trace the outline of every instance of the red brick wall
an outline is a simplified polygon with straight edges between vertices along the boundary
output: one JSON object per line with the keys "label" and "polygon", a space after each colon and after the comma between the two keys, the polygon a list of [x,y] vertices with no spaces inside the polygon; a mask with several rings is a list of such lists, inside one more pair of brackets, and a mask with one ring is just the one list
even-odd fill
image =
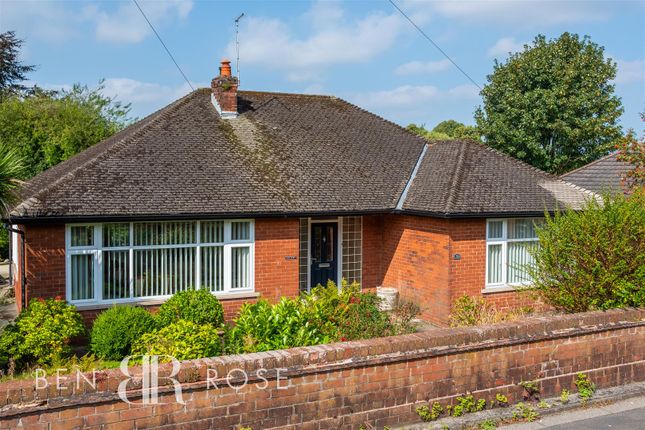
{"label": "red brick wall", "polygon": [[[65,225],[55,225],[30,225],[24,226],[26,245],[26,255],[25,260],[27,292],[26,296],[27,302],[33,298],[49,298],[58,296],[65,297]],[[17,272],[20,273],[20,267]]]}
{"label": "red brick wall", "polygon": [[[600,389],[645,380],[645,309],[632,309],[527,319],[516,323],[461,329],[437,329],[416,334],[287,350],[199,360],[184,362],[177,378],[182,384],[182,397],[186,405],[176,404],[172,386],[160,386],[160,405],[142,405],[136,397],[142,385],[130,385],[129,399],[138,403],[129,405],[119,400],[114,390],[125,377],[116,369],[99,372],[95,389],[83,383],[77,390],[74,377],[64,382],[59,392],[50,377],[50,389],[35,389],[32,379],[0,383],[0,428],[50,429],[95,428],[101,424],[109,424],[109,428],[212,428],[231,430],[246,426],[256,429],[329,429],[354,430],[366,422],[376,427],[408,425],[419,422],[415,407],[437,401],[443,405],[454,404],[456,397],[470,391],[476,398],[493,399],[497,393],[506,395],[511,403],[520,401],[523,390],[518,383],[534,379],[539,385],[542,397],[557,396],[563,387],[576,392],[575,372],[585,372]],[[248,385],[238,390],[229,387],[223,379],[232,369],[245,369],[249,377]],[[280,385],[287,389],[278,389],[275,371],[282,368]],[[216,373],[220,377],[208,386],[206,378]],[[263,375],[269,382],[258,378],[258,369],[269,369]],[[162,366],[158,375],[166,375],[170,366]],[[130,374],[137,375],[140,369],[130,368]],[[229,382],[242,385],[240,379]],[[237,370],[232,375],[241,376]]]}
{"label": "red brick wall", "polygon": [[[297,296],[299,292],[299,274],[298,270],[299,240],[299,219],[294,218],[286,219],[257,219],[255,223],[255,290],[263,297],[275,302],[282,296]],[[296,257],[289,259],[285,257]]]}
{"label": "red brick wall", "polygon": [[434,323],[444,322],[450,310],[449,269],[450,245],[448,231],[449,225],[446,220],[424,217],[396,215],[385,216],[383,227],[383,242],[381,248],[382,281],[379,283],[385,287],[394,287],[399,289],[401,299],[410,300],[418,304],[421,308],[423,318]]}

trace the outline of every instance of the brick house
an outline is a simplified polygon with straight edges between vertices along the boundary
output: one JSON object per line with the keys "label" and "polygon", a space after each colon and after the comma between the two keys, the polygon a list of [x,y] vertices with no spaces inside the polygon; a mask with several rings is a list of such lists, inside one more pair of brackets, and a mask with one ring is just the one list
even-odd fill
{"label": "brick house", "polygon": [[403,298],[418,302],[429,322],[446,323],[452,301],[463,294],[481,295],[505,308],[519,303],[513,287],[525,281],[520,265],[529,262],[528,248],[535,245],[534,220],[559,207],[579,207],[588,192],[472,141],[429,143],[394,124],[335,97],[240,91],[226,61],[209,89],[199,89],[98,144],[35,177],[24,186],[23,199],[10,213],[16,296],[21,306],[34,297],[64,297],[90,318],[99,310],[121,302],[155,307],[173,293],[194,286],[207,288],[220,298],[230,319],[241,303],[263,297],[275,301],[281,296],[292,296],[328,279],[356,281],[370,291],[378,286],[396,287]]}

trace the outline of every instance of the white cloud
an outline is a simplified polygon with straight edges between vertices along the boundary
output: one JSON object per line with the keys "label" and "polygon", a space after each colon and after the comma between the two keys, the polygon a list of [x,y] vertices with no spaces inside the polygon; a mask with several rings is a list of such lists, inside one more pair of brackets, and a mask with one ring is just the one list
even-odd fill
{"label": "white cloud", "polygon": [[637,82],[645,83],[645,60],[635,60],[631,61],[621,60],[616,60],[617,66],[618,67],[617,74],[615,81],[618,84],[627,84]]}
{"label": "white cloud", "polygon": [[417,109],[420,104],[425,103],[459,99],[462,100],[475,100],[478,96],[478,88],[473,85],[461,85],[445,90],[441,90],[435,86],[429,85],[403,85],[393,89],[357,94],[352,98],[358,102],[358,105],[376,109],[381,108],[408,110],[412,110]]}
{"label": "white cloud", "polygon": [[[151,34],[149,26],[135,5],[130,2],[124,2],[112,13],[101,10],[94,6],[89,6],[85,11],[86,15],[96,23],[96,35],[99,40],[121,43],[136,43],[141,41]],[[193,6],[192,0],[173,0],[171,1],[154,1],[140,2],[141,7],[150,21],[155,25],[162,25],[168,21],[178,18],[183,19],[187,17]]]}
{"label": "white cloud", "polygon": [[504,57],[511,53],[517,52],[523,50],[524,43],[516,41],[513,37],[506,37],[498,40],[486,53],[491,57]]}
{"label": "white cloud", "polygon": [[176,86],[167,86],[155,83],[144,82],[127,78],[109,78],[104,81],[104,87],[103,94],[117,99],[122,102],[135,104],[160,103],[166,103],[177,99],[191,91],[187,83]]}
{"label": "white cloud", "polygon": [[[120,3],[114,10],[107,10],[97,5],[93,4],[78,8],[70,8],[70,3],[51,1],[25,0],[21,1],[1,1],[0,28],[10,28],[16,30],[20,36],[28,39],[35,38],[54,43],[62,43],[82,35],[84,30],[83,26],[88,24],[93,27],[94,33],[99,40],[111,42],[139,42],[151,34],[149,27],[134,4],[129,1]],[[139,4],[154,25],[161,26],[173,20],[186,18],[192,9],[193,0],[174,0],[162,1],[140,0]],[[71,2],[74,6],[82,3]]]}
{"label": "white cloud", "polygon": [[611,12],[611,4],[606,4],[602,2],[562,1],[540,1],[530,0],[526,1],[512,0],[462,0],[458,1],[446,0],[429,3],[436,13],[451,18],[456,18],[479,23],[502,23],[520,26],[547,25],[606,20]]}
{"label": "white cloud", "polygon": [[432,61],[427,62],[417,61],[412,61],[401,65],[397,67],[394,71],[395,74],[400,75],[423,74],[429,74],[444,71],[450,68],[451,64],[449,60],[445,59],[446,60]]}
{"label": "white cloud", "polygon": [[[301,17],[312,30],[305,37],[298,37],[291,32],[290,26],[280,20],[260,17],[251,17],[243,23],[240,32],[240,49],[242,66],[261,66],[283,71],[288,79],[294,81],[314,81],[321,78],[322,69],[334,65],[366,62],[391,48],[402,31],[409,30],[409,26],[398,13],[387,14],[380,12],[375,12],[355,21],[345,21],[343,11],[338,3],[316,2],[310,11]],[[228,47],[228,55],[235,57],[235,46],[232,42]]]}

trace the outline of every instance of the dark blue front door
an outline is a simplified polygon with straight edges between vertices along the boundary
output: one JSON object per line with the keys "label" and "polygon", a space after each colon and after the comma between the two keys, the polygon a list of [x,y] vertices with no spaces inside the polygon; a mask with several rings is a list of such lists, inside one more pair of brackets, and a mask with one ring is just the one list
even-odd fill
{"label": "dark blue front door", "polygon": [[311,287],[316,287],[318,284],[325,285],[329,279],[337,283],[337,263],[338,259],[337,252],[337,223],[311,223]]}

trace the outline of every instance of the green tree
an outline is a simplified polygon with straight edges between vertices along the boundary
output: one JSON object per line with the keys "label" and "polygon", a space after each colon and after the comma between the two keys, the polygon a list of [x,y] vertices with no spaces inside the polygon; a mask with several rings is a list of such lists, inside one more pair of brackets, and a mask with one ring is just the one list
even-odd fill
{"label": "green tree", "polygon": [[70,90],[54,92],[37,91],[27,96],[13,96],[0,102],[0,144],[13,148],[25,160],[26,166],[23,179],[29,178],[95,144],[120,130],[131,122],[128,116],[130,107],[101,94],[102,84],[92,90],[86,86],[76,85]]}
{"label": "green tree", "polygon": [[15,148],[9,148],[6,144],[0,143],[0,195],[1,215],[6,215],[16,197],[16,190],[21,183],[19,179],[24,176],[25,168],[25,164],[23,160],[18,154]]}
{"label": "green tree", "polygon": [[479,132],[475,127],[466,125],[460,122],[453,120],[446,120],[441,122],[431,130],[427,130],[424,125],[419,125],[411,123],[406,128],[410,131],[429,140],[451,140],[466,139],[479,140]]}
{"label": "green tree", "polygon": [[581,211],[570,210],[546,217],[546,223],[538,229],[539,247],[534,247],[531,252],[536,264],[527,267],[535,291],[549,305],[567,312],[579,312],[617,307],[645,305],[645,227],[645,190],[638,190],[628,197],[621,194],[604,196],[601,202],[591,198]]}
{"label": "green tree", "polygon": [[30,65],[26,65],[19,61],[19,51],[24,41],[18,39],[13,31],[8,31],[0,34],[0,100],[6,96],[24,91],[27,88],[20,83],[26,79],[26,74],[34,70],[36,66]]}
{"label": "green tree", "polygon": [[616,75],[616,63],[604,56],[604,48],[592,43],[588,36],[581,38],[577,34],[563,33],[558,39],[548,40],[542,35],[538,35],[530,46],[526,45],[522,52],[512,54],[503,64],[495,61],[493,73],[488,76],[488,83],[481,92],[484,107],[479,107],[475,114],[477,125],[487,144],[548,172],[560,174],[586,164],[608,153],[621,135],[621,129],[617,122],[623,111],[620,99],[615,95],[612,81]]}

